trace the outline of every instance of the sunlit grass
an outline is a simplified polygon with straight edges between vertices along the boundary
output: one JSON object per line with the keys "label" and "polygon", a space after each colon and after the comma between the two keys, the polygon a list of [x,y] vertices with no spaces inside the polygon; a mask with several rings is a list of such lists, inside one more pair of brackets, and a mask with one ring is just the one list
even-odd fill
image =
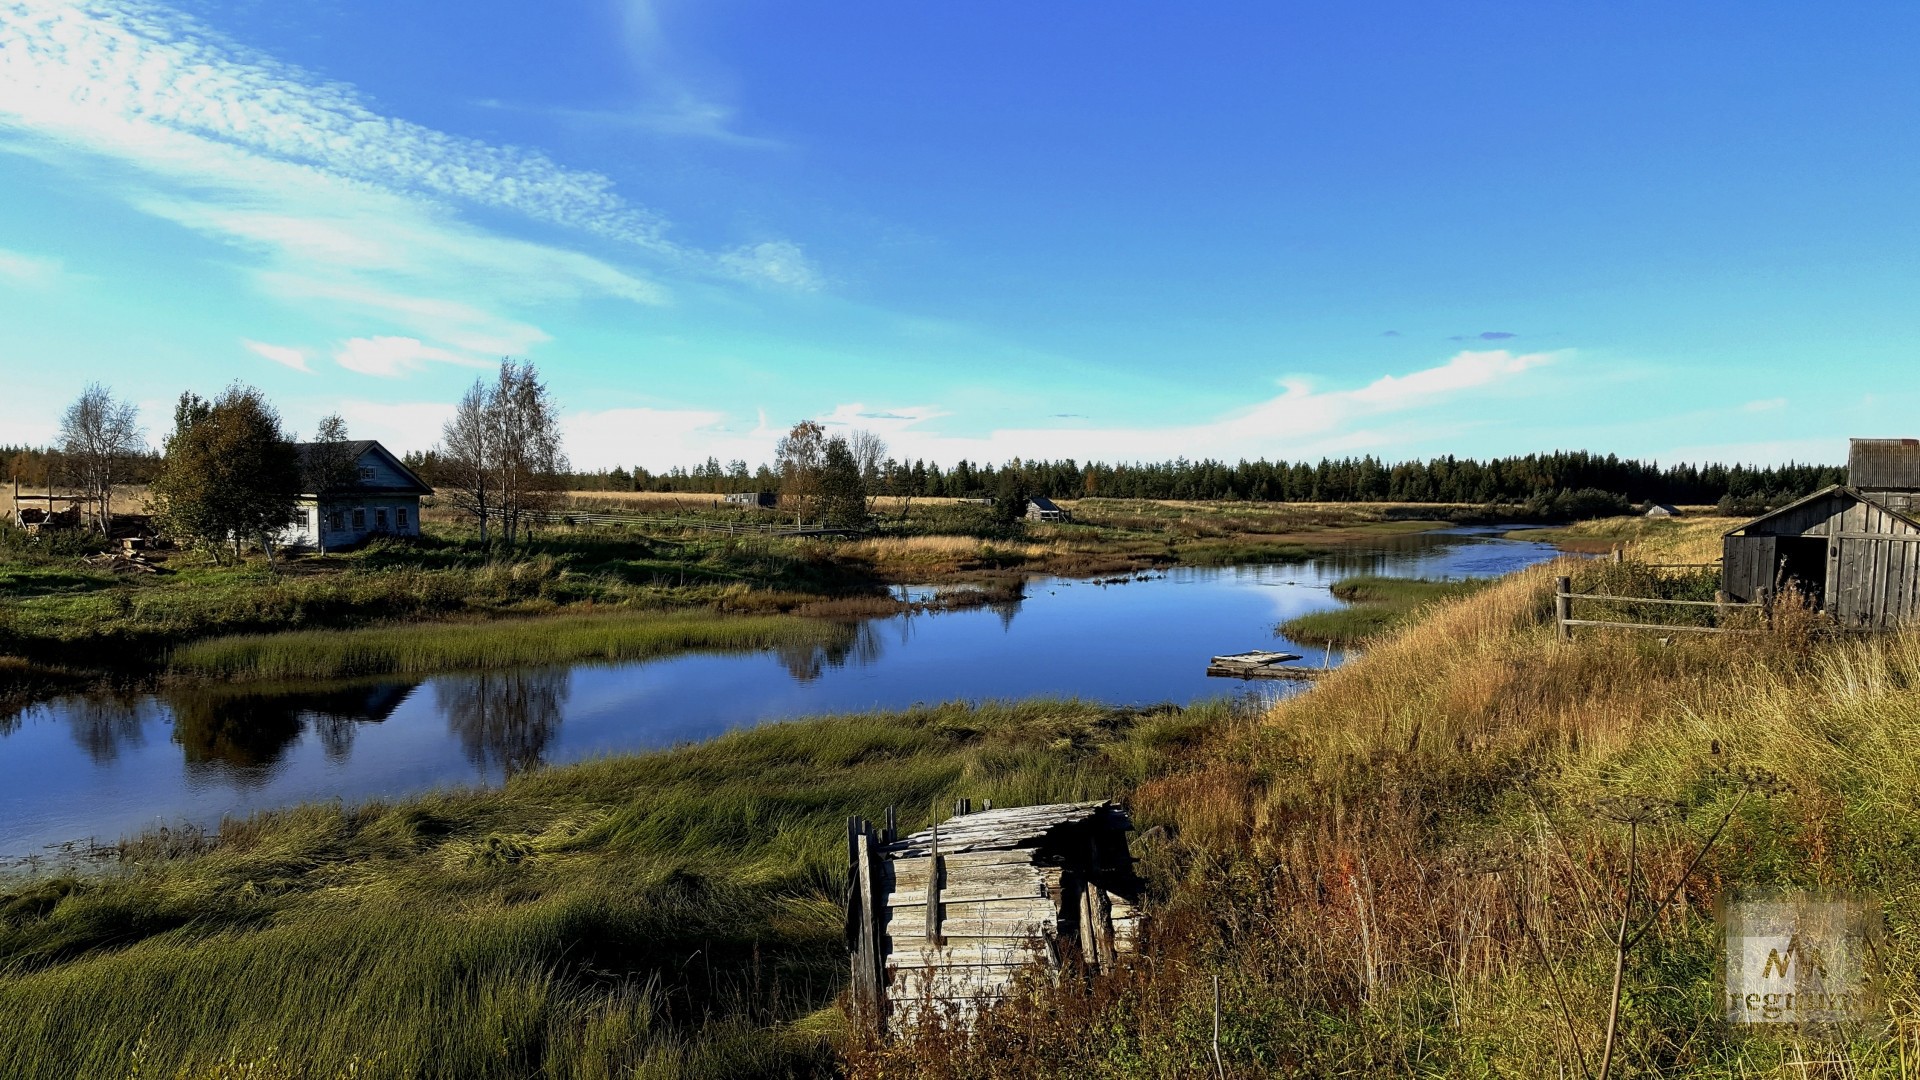
{"label": "sunlit grass", "polygon": [[846,980],[842,924],[846,817],[900,807],[902,827],[918,828],[959,795],[1002,805],[1119,796],[1235,720],[1223,707],[1135,713],[1064,700],[954,707],[766,725],[691,747],[522,774],[497,791],[468,791],[356,808],[320,804],[229,823],[206,852],[145,861],[105,876],[44,880],[0,893],[0,1072],[9,1078],[210,1075],[227,1059],[259,1065],[249,1076],[484,1077],[665,1075],[692,1077],[780,1076],[831,1072],[834,999]]}
{"label": "sunlit grass", "polygon": [[694,650],[740,651],[828,642],[848,632],[839,624],[786,616],[729,616],[707,611],[667,613],[622,613],[562,616],[478,623],[426,624],[354,630],[310,631],[225,637],[191,643],[172,651],[168,667],[174,673],[227,680],[312,679],[533,666],[588,660],[620,661]]}

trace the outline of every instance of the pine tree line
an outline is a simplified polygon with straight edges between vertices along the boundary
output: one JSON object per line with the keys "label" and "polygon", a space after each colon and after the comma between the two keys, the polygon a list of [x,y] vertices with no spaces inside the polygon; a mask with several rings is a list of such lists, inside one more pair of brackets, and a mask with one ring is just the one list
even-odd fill
{"label": "pine tree line", "polygon": [[[1776,466],[1660,464],[1579,450],[1479,460],[1452,456],[1391,463],[1371,455],[1309,462],[1185,460],[1133,464],[1079,463],[1072,459],[977,465],[963,459],[945,470],[937,463],[888,461],[882,466],[886,492],[931,497],[974,497],[997,491],[1003,474],[1012,472],[1026,491],[1061,499],[1089,497],[1258,501],[1458,503],[1521,503],[1571,495],[1606,496],[1623,503],[1715,504],[1725,501],[1740,505],[1776,503],[1846,481],[1844,466],[1799,464]],[[711,458],[701,465],[654,474],[640,468],[572,474],[569,483],[575,490],[635,490],[713,494],[780,489],[780,475],[765,465],[751,472],[742,460],[725,464]]]}

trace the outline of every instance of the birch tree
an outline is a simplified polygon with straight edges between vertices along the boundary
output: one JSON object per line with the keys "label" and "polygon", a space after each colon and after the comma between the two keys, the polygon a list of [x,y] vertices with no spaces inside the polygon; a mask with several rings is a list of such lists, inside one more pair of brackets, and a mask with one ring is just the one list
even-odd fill
{"label": "birch tree", "polygon": [[94,509],[93,523],[103,535],[111,530],[111,502],[116,480],[127,460],[141,449],[141,434],[137,420],[137,409],[133,404],[116,400],[107,386],[91,382],[63,414],[60,429],[60,448]]}
{"label": "birch tree", "polygon": [[464,396],[443,431],[442,460],[447,496],[460,511],[476,519],[483,545],[496,537],[510,546],[522,537],[535,516],[551,507],[557,499],[568,464],[563,449],[556,406],[533,364],[505,361],[494,381],[477,380]]}

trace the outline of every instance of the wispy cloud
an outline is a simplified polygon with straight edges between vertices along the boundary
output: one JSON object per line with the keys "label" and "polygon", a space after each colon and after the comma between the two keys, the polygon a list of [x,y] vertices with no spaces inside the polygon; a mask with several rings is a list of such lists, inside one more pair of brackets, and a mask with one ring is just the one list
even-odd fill
{"label": "wispy cloud", "polygon": [[312,370],[304,352],[297,348],[266,343],[245,339],[240,342],[246,349],[263,358],[294,370],[311,374]]}
{"label": "wispy cloud", "polygon": [[[669,240],[663,218],[622,198],[605,175],[564,167],[537,151],[494,145],[377,113],[355,91],[234,43],[182,13],[142,0],[0,0],[0,149],[46,158],[101,183],[139,209],[257,255],[257,283],[272,294],[276,283],[299,279],[343,308],[385,320],[381,328],[461,346],[442,337],[455,306],[482,317],[461,333],[488,337],[482,323],[508,321],[493,312],[544,300],[607,296],[652,305],[671,299],[660,283],[582,252],[513,239],[465,220],[463,206],[506,212],[613,241],[637,257],[680,273],[722,276],[801,288],[817,285],[818,277],[797,246],[773,239],[738,251],[699,252]],[[97,168],[99,158],[132,165],[136,174]],[[545,334],[535,329],[509,336],[539,341]],[[419,310],[438,306],[434,318],[420,322]]]}
{"label": "wispy cloud", "polygon": [[1744,413],[1759,413],[1776,411],[1784,409],[1790,403],[1786,397],[1776,397],[1767,399],[1748,401],[1740,406],[1740,411]]}
{"label": "wispy cloud", "polygon": [[395,336],[351,338],[336,352],[334,359],[342,367],[359,373],[384,377],[396,377],[419,369],[430,363],[443,363],[475,367],[491,366],[489,362],[424,343],[414,338]]}
{"label": "wispy cloud", "polygon": [[0,248],[0,277],[17,285],[38,286],[49,284],[63,273],[62,262],[57,259],[30,255]]}
{"label": "wispy cloud", "polygon": [[1517,337],[1516,333],[1505,331],[1484,331],[1477,334],[1465,334],[1451,336],[1448,340],[1457,342],[1482,341],[1490,342],[1507,340]]}
{"label": "wispy cloud", "polygon": [[[1283,379],[1279,395],[1198,424],[1098,428],[1083,425],[1000,429],[979,437],[946,435],[935,422],[958,414],[933,405],[876,409],[859,402],[841,404],[816,418],[830,427],[864,427],[886,438],[895,457],[1002,462],[1012,457],[1123,461],[1251,457],[1292,458],[1389,450],[1421,438],[1456,433],[1462,422],[1435,418],[1438,408],[1475,393],[1520,392],[1506,387],[1564,354],[1516,354],[1495,350],[1463,351],[1443,363],[1402,375],[1384,375],[1356,388],[1322,389],[1303,379]],[[572,458],[586,467],[638,462],[654,469],[720,455],[759,462],[769,457],[775,433],[767,432],[764,414],[757,428],[745,433],[722,411],[622,409],[574,414],[566,422]]]}
{"label": "wispy cloud", "polygon": [[778,141],[737,131],[739,109],[719,99],[711,88],[689,74],[681,49],[675,48],[664,28],[661,0],[615,0],[629,59],[644,96],[630,108],[616,110],[588,110],[574,114],[577,120],[637,127],[663,135],[696,138],[740,147],[763,148],[778,146]]}

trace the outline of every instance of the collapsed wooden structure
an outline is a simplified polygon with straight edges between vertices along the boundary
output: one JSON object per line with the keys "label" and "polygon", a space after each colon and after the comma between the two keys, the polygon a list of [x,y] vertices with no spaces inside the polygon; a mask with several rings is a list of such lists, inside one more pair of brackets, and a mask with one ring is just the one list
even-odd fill
{"label": "collapsed wooden structure", "polygon": [[883,1033],[909,1031],[930,1016],[966,1024],[978,1009],[1011,994],[1022,971],[1057,973],[1074,964],[1095,973],[1134,949],[1140,924],[1141,882],[1133,871],[1126,838],[1131,825],[1123,810],[1108,801],[972,810],[964,799],[952,819],[903,838],[896,837],[891,809],[884,829],[857,818],[850,820],[847,925],[855,1019]]}
{"label": "collapsed wooden structure", "polygon": [[1213,677],[1226,677],[1244,679],[1282,679],[1305,681],[1318,678],[1327,672],[1323,669],[1292,667],[1285,665],[1303,658],[1301,654],[1260,650],[1252,650],[1244,653],[1213,656],[1206,670],[1206,675]]}

